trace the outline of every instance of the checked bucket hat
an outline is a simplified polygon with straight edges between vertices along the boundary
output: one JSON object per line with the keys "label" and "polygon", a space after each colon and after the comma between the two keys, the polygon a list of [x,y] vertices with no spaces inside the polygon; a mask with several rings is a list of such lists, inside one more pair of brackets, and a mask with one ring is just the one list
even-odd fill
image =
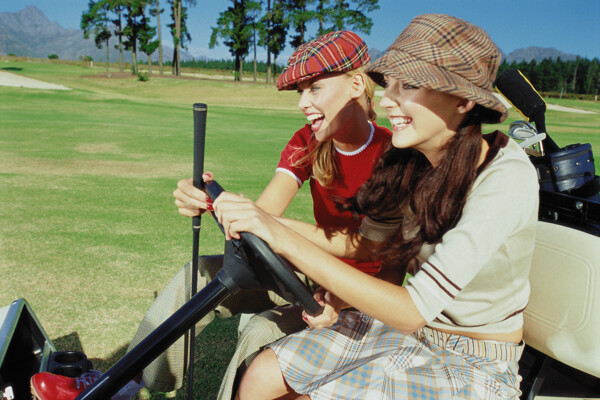
{"label": "checked bucket hat", "polygon": [[493,85],[501,58],[499,50],[484,30],[459,18],[440,14],[425,14],[414,18],[388,49],[384,55],[373,63],[368,69],[369,76],[378,84],[385,87],[384,76],[389,76],[397,79],[403,83],[449,93],[459,97],[474,101],[487,109],[484,122],[495,123],[503,121],[507,116],[507,108],[493,95]]}
{"label": "checked bucket hat", "polygon": [[291,90],[296,89],[298,83],[318,76],[324,73],[347,72],[355,69],[370,62],[367,44],[358,35],[353,32],[345,30],[331,32],[299,46],[290,57],[286,67],[278,78],[276,85],[279,90]]}

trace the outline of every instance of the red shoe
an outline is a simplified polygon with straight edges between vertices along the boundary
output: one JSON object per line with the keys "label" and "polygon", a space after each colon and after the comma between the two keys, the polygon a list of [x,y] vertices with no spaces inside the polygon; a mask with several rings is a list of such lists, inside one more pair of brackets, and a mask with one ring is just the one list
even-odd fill
{"label": "red shoe", "polygon": [[102,374],[98,371],[92,370],[76,378],[67,377],[46,372],[37,373],[30,379],[31,392],[35,400],[73,400],[96,380]]}

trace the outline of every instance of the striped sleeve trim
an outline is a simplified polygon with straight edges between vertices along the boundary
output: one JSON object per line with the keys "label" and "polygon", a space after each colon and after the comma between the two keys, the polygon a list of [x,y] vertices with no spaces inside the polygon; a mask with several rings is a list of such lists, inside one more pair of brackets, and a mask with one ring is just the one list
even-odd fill
{"label": "striped sleeve trim", "polygon": [[438,268],[432,264],[428,261],[421,266],[421,271],[425,273],[430,279],[452,299],[463,289],[451,280]]}

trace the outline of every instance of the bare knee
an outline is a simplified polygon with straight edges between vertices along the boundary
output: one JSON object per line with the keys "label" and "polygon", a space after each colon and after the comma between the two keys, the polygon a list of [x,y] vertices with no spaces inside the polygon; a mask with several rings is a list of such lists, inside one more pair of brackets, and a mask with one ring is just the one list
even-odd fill
{"label": "bare knee", "polygon": [[286,384],[279,366],[277,358],[273,350],[267,349],[259,354],[252,362],[244,374],[240,383],[238,394],[236,398],[242,400],[267,399],[277,399],[291,392],[290,387]]}

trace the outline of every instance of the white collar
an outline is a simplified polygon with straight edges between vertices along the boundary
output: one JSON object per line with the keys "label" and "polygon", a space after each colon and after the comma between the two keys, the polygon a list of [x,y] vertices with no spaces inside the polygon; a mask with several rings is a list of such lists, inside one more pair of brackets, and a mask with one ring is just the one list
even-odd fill
{"label": "white collar", "polygon": [[372,121],[368,121],[370,126],[370,132],[368,140],[359,148],[353,151],[344,151],[335,146],[336,151],[343,155],[348,156],[352,156],[358,154],[364,150],[371,142],[373,140],[374,132],[374,125],[370,122]]}

